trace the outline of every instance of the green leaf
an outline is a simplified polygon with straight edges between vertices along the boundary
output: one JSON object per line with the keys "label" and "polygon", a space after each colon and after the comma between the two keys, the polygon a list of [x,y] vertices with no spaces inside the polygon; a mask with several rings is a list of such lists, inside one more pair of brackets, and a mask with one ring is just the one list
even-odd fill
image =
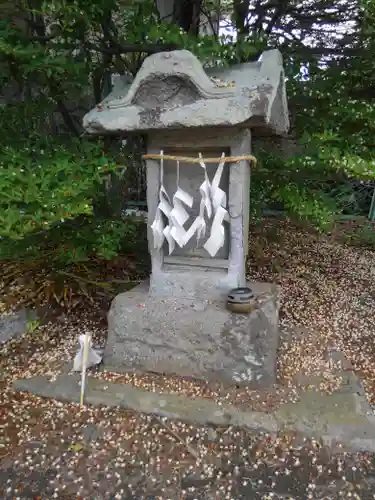
{"label": "green leaf", "polygon": [[77,453],[78,453],[84,450],[84,446],[82,444],[76,443],[74,443],[69,446],[69,450],[74,452]]}

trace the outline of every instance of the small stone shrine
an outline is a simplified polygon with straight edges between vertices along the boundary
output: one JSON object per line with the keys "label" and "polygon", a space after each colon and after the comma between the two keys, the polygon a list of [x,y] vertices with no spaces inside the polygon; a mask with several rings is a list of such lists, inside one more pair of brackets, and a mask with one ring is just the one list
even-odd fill
{"label": "small stone shrine", "polygon": [[[151,55],[145,61],[131,85],[118,86],[99,106],[84,117],[84,127],[91,134],[114,134],[123,136],[133,133],[143,133],[147,139],[147,171],[148,239],[152,265],[151,280],[115,297],[109,313],[109,333],[104,355],[105,368],[118,372],[153,372],[173,374],[233,384],[269,385],[275,381],[276,355],[279,337],[278,329],[279,291],[274,284],[246,282],[245,271],[248,243],[251,168],[257,168],[251,153],[252,134],[270,135],[286,133],[289,127],[287,103],[281,53],[276,50],[264,52],[258,62],[243,64],[226,69],[204,70],[198,59],[188,51],[182,50]],[[250,286],[254,294],[252,311],[245,315],[227,310],[227,296],[231,289]]]}

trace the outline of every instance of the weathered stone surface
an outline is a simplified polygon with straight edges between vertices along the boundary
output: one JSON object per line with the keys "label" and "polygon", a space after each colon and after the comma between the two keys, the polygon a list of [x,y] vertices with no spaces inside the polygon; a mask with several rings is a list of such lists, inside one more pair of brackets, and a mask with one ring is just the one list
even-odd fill
{"label": "weathered stone surface", "polygon": [[186,50],[153,54],[146,59],[130,87],[125,85],[122,93],[118,87],[115,93],[109,96],[98,108],[91,111],[84,117],[83,126],[89,133],[120,133],[126,131],[147,131],[164,128],[175,129],[215,126],[236,126],[259,127],[282,134],[288,130],[289,124],[282,57],[278,50],[264,51],[259,62],[242,64],[231,68],[211,71],[212,76],[221,81],[215,84],[195,56]]}
{"label": "weathered stone surface", "polygon": [[[351,363],[346,358],[342,351],[336,349],[327,351],[325,357],[329,364],[331,371],[341,380],[341,384],[337,391],[340,393],[348,393],[360,395],[366,398],[366,395],[364,387],[360,379],[354,371]],[[319,388],[321,384],[325,384],[324,374],[318,374],[313,376],[306,374],[303,370],[295,376],[294,382],[301,387],[310,387],[308,389],[319,393]]]}
{"label": "weathered stone surface", "polygon": [[[118,296],[113,303],[109,316],[109,333],[103,364],[118,371],[128,370],[165,372],[233,383],[271,384],[275,380],[276,352],[278,341],[278,290],[273,285],[257,285],[259,294],[265,290],[267,297],[257,309],[248,315],[237,315],[227,311],[224,302],[230,289],[246,285],[245,267],[248,245],[250,190],[250,164],[246,159],[226,165],[219,187],[226,193],[225,207],[229,220],[223,224],[227,242],[213,258],[204,250],[204,239],[209,237],[212,220],[206,220],[207,233],[199,242],[194,238],[170,255],[165,247],[155,246],[151,227],[159,204],[159,193],[162,181],[172,200],[176,187],[176,165],[165,164],[163,170],[158,160],[147,158],[148,237],[152,268],[148,290],[138,289]],[[282,57],[276,49],[264,53],[258,62],[235,66],[229,70],[206,72],[196,57],[188,51],[177,51],[152,55],[146,59],[131,85],[117,86],[104,102],[85,116],[84,127],[91,133],[147,132],[147,154],[159,154],[161,150],[174,156],[196,156],[200,151],[205,158],[210,151],[216,159],[223,153],[233,156],[251,155],[251,128],[257,128],[268,133],[285,133],[289,126]],[[179,185],[194,197],[199,198],[199,187],[204,180],[204,172],[200,165],[195,168],[180,161]],[[191,209],[189,225],[197,215],[200,203],[198,199]],[[212,169],[208,169],[209,181],[213,176]]]}
{"label": "weathered stone surface", "polygon": [[[225,228],[227,243],[223,248],[223,252],[212,258],[202,247],[209,236],[210,220],[206,220],[208,230],[206,236],[198,243],[196,237],[192,238],[191,243],[169,255],[165,247],[160,250],[154,248],[153,236],[150,228],[155,217],[159,199],[160,175],[160,163],[153,160],[147,160],[147,171],[148,237],[152,268],[150,280],[150,294],[154,296],[179,296],[196,297],[197,301],[216,298],[218,294],[224,296],[233,288],[245,285],[245,265],[248,246],[248,239],[250,192],[250,169],[247,161],[242,161],[225,167],[226,171],[222,177],[220,186],[227,194],[230,222]],[[154,133],[149,136],[147,144],[147,152],[160,154],[160,149],[173,153],[196,156],[196,148],[219,157],[223,151],[229,151],[232,156],[251,154],[251,135],[249,130],[217,130],[211,129],[202,134],[202,131]],[[181,162],[180,175],[180,186],[197,199],[190,212],[192,222],[200,206],[199,187],[204,179],[202,167]],[[165,186],[171,196],[175,189],[176,175],[176,164],[170,165],[166,161],[165,168]],[[213,171],[209,170],[212,179]]]}
{"label": "weathered stone surface", "polygon": [[[273,412],[242,411],[231,405],[220,405],[209,399],[198,398],[193,400],[183,395],[153,393],[125,384],[118,384],[89,378],[85,400],[86,404],[97,406],[117,407],[203,425],[224,426],[238,426],[253,430],[274,433],[292,430],[303,435],[320,439],[326,444],[332,446],[340,442],[350,451],[375,451],[375,419],[364,397],[351,393],[335,393],[330,395],[313,392],[301,393],[300,402],[284,404]],[[70,402],[78,403],[80,396],[79,376],[60,375],[53,381],[49,381],[47,377],[36,377],[29,379],[15,381],[14,386],[16,390],[30,392],[39,396]],[[90,434],[89,439],[93,439]]]}
{"label": "weathered stone surface", "polygon": [[332,368],[336,368],[336,370],[345,371],[352,371],[353,367],[349,360],[346,358],[343,352],[337,349],[329,349],[326,353],[325,357],[328,362]]}
{"label": "weathered stone surface", "polygon": [[298,431],[306,435],[320,437],[327,444],[338,442],[345,443],[350,449],[375,451],[375,417],[364,397],[354,393],[344,392],[339,392],[329,395],[313,391],[300,393],[300,402],[284,404],[277,410],[273,414],[280,426]]}
{"label": "weathered stone surface", "polygon": [[15,337],[16,338],[22,335],[27,332],[28,322],[36,320],[37,316],[36,312],[24,308],[12,314],[0,316],[0,344],[6,342]]}
{"label": "weathered stone surface", "polygon": [[[253,429],[273,432],[277,430],[276,422],[272,416],[259,412],[244,413],[232,406],[221,406],[209,399],[198,398],[193,400],[181,395],[152,393],[126,384],[119,384],[88,378],[85,402],[94,406],[118,407],[133,410],[139,412],[206,425],[216,425],[220,426],[233,425],[242,425]],[[40,396],[68,402],[79,402],[80,398],[79,376],[61,375],[54,381],[49,381],[47,377],[35,377],[28,379],[16,381],[14,385],[16,390],[33,393]]]}
{"label": "weathered stone surface", "polygon": [[[180,297],[171,296],[157,297],[149,296],[146,289],[140,288],[118,295],[113,301],[108,318],[109,331],[104,356],[104,364],[106,368],[115,371],[147,371],[176,374],[210,380],[220,380],[227,383],[242,384],[269,385],[275,381],[276,352],[278,345],[278,290],[276,286],[252,282],[251,286],[255,294],[254,311],[249,314],[235,314],[226,310],[225,302],[217,300],[209,301],[202,297],[200,301],[183,293]],[[185,282],[187,288],[191,287],[191,278],[187,274]]]}

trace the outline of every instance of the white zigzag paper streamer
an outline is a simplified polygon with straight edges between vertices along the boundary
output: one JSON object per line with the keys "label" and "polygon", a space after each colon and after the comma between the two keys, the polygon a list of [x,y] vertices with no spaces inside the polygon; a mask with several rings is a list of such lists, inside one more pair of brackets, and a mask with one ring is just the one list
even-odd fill
{"label": "white zigzag paper streamer", "polygon": [[[199,188],[201,196],[201,200],[200,205],[199,214],[196,218],[193,223],[190,227],[185,233],[183,241],[184,245],[197,233],[197,245],[199,244],[199,240],[205,235],[206,231],[205,212],[207,213],[207,217],[211,219],[212,213],[212,209],[210,197],[210,184],[207,172],[206,166],[202,160],[200,163],[201,166],[204,170],[205,179]],[[200,160],[203,156],[199,153]],[[182,232],[181,235],[182,238]]]}
{"label": "white zigzag paper streamer", "polygon": [[[179,164],[177,160],[177,190],[173,197],[173,208],[163,184],[163,152],[161,150],[159,202],[154,220],[151,226],[153,233],[155,248],[161,249],[166,238],[169,248],[169,256],[173,252],[176,242],[182,249],[196,233],[198,245],[200,239],[205,236],[207,228],[205,218],[206,213],[209,220],[214,213],[214,217],[209,237],[203,247],[213,258],[225,243],[225,230],[223,222],[229,220],[229,215],[226,209],[227,199],[226,193],[219,187],[225,163],[225,153],[222,154],[222,158],[211,184],[208,177],[207,170],[201,154],[199,156],[201,160],[200,164],[204,171],[205,179],[199,189],[201,196],[199,214],[187,231],[183,226],[190,217],[184,206],[193,207],[193,197],[179,187]],[[168,226],[164,224],[163,214],[168,218]]]}
{"label": "white zigzag paper streamer", "polygon": [[222,154],[222,159],[215,174],[210,187],[210,193],[213,207],[214,217],[210,232],[210,236],[204,245],[204,248],[213,258],[223,246],[225,242],[225,229],[223,223],[225,221],[229,221],[229,215],[226,209],[227,200],[226,193],[219,187],[225,163],[225,153]]}
{"label": "white zigzag paper streamer", "polygon": [[204,237],[206,233],[206,224],[204,216],[206,211],[206,213],[209,220],[212,216],[212,209],[210,197],[211,186],[209,180],[205,163],[203,162],[201,153],[198,154],[201,160],[200,164],[204,171],[205,179],[201,185],[199,189],[201,196],[200,208],[198,217],[197,218],[197,246],[199,243],[200,239]]}
{"label": "white zigzag paper streamer", "polygon": [[177,161],[177,190],[173,197],[173,208],[170,213],[170,224],[166,229],[175,242],[181,247],[185,246],[189,240],[188,233],[183,226],[189,218],[189,214],[184,207],[184,204],[191,208],[194,201],[192,196],[188,193],[180,188],[179,183],[179,161]]}
{"label": "white zigzag paper streamer", "polygon": [[159,203],[156,210],[155,218],[151,226],[151,229],[153,233],[154,244],[154,248],[160,250],[162,247],[165,239],[167,236],[167,240],[170,246],[171,246],[169,235],[166,236],[164,230],[165,230],[165,226],[163,218],[163,213],[169,220],[170,216],[170,213],[172,209],[169,197],[164,187],[163,182],[164,174],[163,155],[163,151],[160,151],[161,158],[160,163],[160,182],[159,199]]}
{"label": "white zigzag paper streamer", "polygon": [[221,206],[225,208],[227,203],[227,197],[225,192],[219,187],[225,163],[225,153],[222,153],[222,160],[219,165],[212,181],[211,185],[210,190],[212,201],[214,212]]}

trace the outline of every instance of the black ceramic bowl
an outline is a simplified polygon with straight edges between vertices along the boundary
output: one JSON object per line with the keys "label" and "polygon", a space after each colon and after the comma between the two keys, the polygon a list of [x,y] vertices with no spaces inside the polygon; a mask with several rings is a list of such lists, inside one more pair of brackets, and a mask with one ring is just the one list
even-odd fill
{"label": "black ceramic bowl", "polygon": [[229,293],[227,299],[227,307],[230,311],[238,313],[248,313],[252,311],[253,307],[252,300],[254,297],[252,290],[248,287],[239,287],[241,288],[232,289]]}

